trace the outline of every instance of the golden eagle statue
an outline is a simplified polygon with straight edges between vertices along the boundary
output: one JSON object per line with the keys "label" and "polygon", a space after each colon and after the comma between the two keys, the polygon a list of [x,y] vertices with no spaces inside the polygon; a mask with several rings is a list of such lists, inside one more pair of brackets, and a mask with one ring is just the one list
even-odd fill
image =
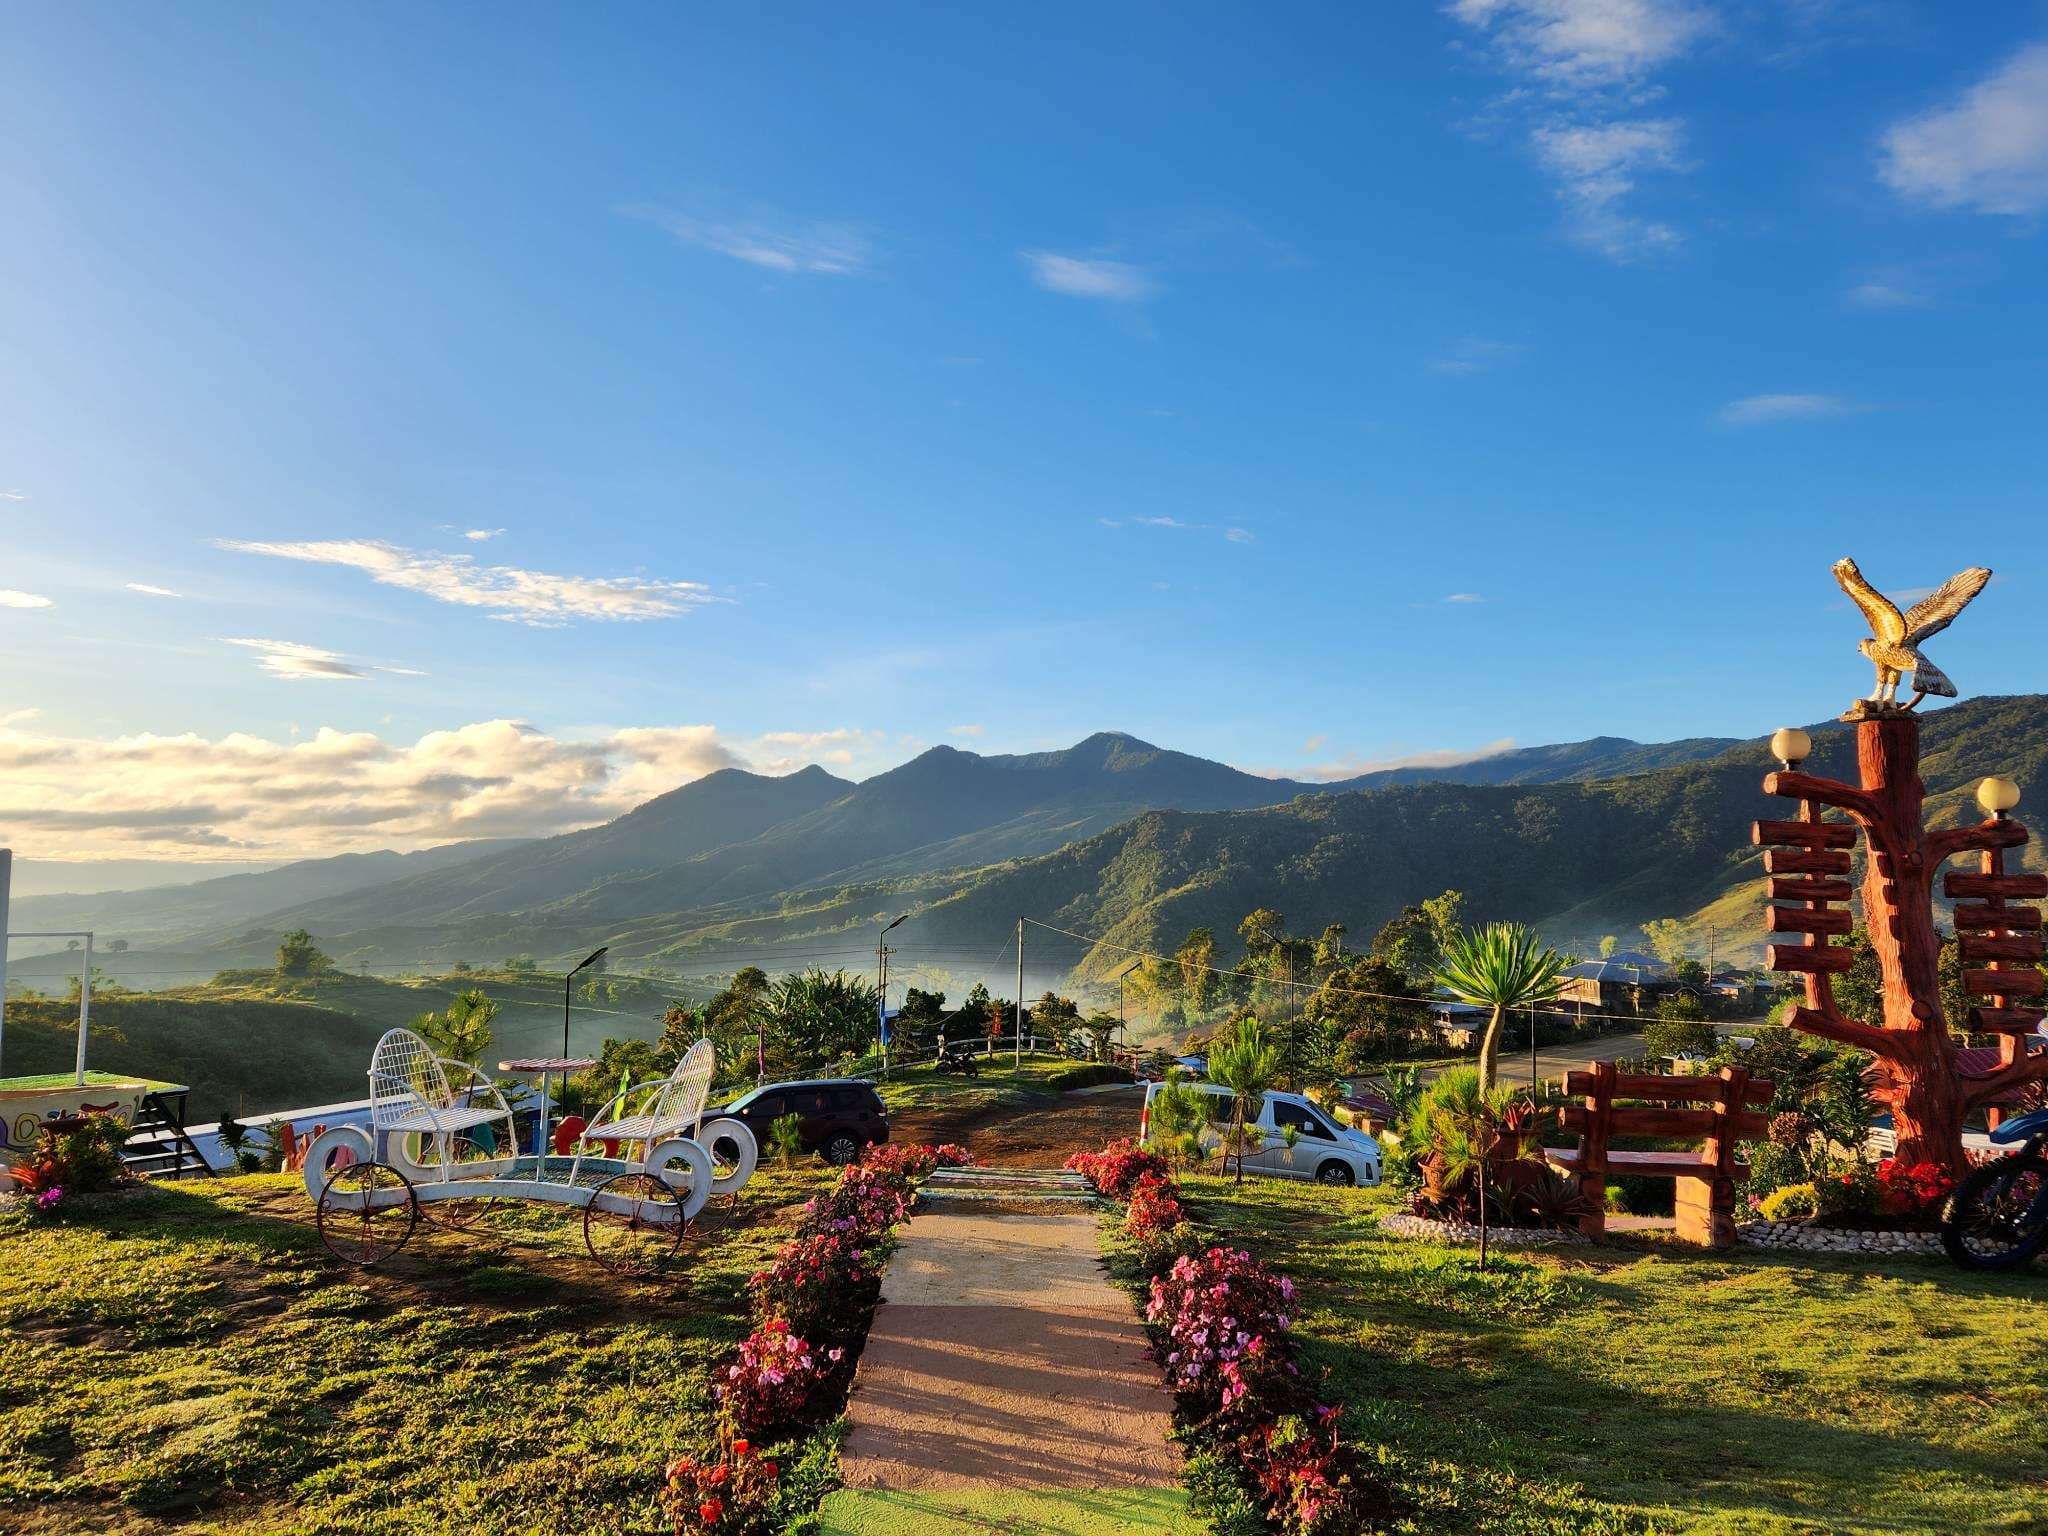
{"label": "golden eagle statue", "polygon": [[1915,695],[1907,709],[1928,693],[1953,698],[1958,692],[1949,678],[1917,649],[1922,642],[1947,627],[1983,588],[1993,574],[1988,568],[1972,567],[1958,573],[1902,614],[1899,608],[1868,583],[1852,559],[1842,558],[1831,567],[1838,583],[1863,613],[1872,630],[1872,638],[1859,642],[1859,651],[1877,667],[1877,685],[1868,702],[1878,705],[1896,705],[1896,693],[1903,673],[1912,672]]}

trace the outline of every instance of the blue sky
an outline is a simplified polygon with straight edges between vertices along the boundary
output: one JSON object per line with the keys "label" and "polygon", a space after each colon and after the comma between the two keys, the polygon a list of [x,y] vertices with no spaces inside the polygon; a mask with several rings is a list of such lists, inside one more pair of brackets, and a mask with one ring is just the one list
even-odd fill
{"label": "blue sky", "polygon": [[1028,751],[1111,728],[1260,770],[1328,776],[1402,756],[1585,737],[1748,733],[1833,714],[1870,683],[1828,563],[1848,552],[1887,590],[1924,587],[1973,562],[2000,578],[1932,651],[1968,694],[2039,688],[2048,118],[2048,6],[1671,0],[1466,0],[1450,6],[1106,7],[41,7],[15,11],[0,65],[0,647],[0,833],[37,855],[260,858],[575,825],[720,763],[872,773],[934,743]]}

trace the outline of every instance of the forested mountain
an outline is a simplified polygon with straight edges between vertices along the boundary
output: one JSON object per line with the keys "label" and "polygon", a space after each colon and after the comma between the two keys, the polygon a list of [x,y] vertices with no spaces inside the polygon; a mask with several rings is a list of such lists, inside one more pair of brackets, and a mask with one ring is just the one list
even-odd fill
{"label": "forested mountain", "polygon": [[[1357,790],[1268,779],[1108,733],[1056,753],[986,757],[942,747],[856,786],[814,769],[779,780],[731,771],[698,780],[606,825],[283,909],[214,934],[223,963],[251,963],[284,927],[308,926],[332,951],[423,963],[528,952],[547,957],[606,941],[620,954],[696,970],[872,955],[874,920],[909,909],[918,915],[905,940],[959,957],[998,942],[1021,913],[1148,948],[1204,923],[1225,928],[1252,905],[1276,906],[1304,929],[1339,920],[1357,931],[1377,926],[1406,902],[1453,885],[1468,892],[1473,917],[1516,916],[1570,939],[1626,930],[1649,918],[1711,912],[1734,945],[1754,938],[1755,860],[1746,840],[1749,820],[1781,811],[1760,793],[1764,745],[1704,739],[1652,746],[1611,738],[1506,753],[1455,768],[1390,773],[1470,774],[1484,782],[1366,778]],[[2025,784],[2048,782],[2048,697],[1977,699],[1925,716],[1925,773],[1935,814],[1960,820],[1976,778],[1995,771]],[[1853,776],[1847,727],[1815,726],[1817,770]]]}

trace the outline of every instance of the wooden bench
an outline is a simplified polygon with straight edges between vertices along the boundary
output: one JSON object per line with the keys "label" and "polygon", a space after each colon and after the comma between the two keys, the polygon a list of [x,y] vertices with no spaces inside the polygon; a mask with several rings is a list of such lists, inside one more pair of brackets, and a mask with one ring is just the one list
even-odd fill
{"label": "wooden bench", "polygon": [[[1596,1238],[1605,1231],[1605,1186],[1610,1175],[1629,1174],[1673,1178],[1679,1238],[1717,1249],[1734,1243],[1734,1189],[1748,1172],[1735,1151],[1741,1141],[1761,1138],[1767,1129],[1764,1115],[1755,1107],[1769,1102],[1774,1087],[1768,1080],[1752,1080],[1744,1068],[1726,1067],[1715,1076],[1620,1074],[1612,1061],[1604,1061],[1566,1075],[1567,1092],[1586,1095],[1584,1104],[1565,1105],[1560,1114],[1561,1126],[1581,1138],[1576,1149],[1545,1149],[1546,1159],[1576,1177],[1580,1191],[1594,1209],[1580,1220],[1581,1231]],[[1610,1149],[1615,1135],[1701,1140],[1699,1150],[1643,1151]]]}

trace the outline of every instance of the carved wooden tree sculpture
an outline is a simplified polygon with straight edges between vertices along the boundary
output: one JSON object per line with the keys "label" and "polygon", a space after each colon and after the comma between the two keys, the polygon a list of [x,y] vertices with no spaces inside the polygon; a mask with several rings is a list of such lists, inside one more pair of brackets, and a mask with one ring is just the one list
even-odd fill
{"label": "carved wooden tree sculpture", "polygon": [[[1962,1134],[1966,1114],[2026,1082],[2048,1082],[2048,1052],[2030,1051],[2027,1038],[2042,1021],[2041,913],[2008,900],[2048,898],[2048,876],[2005,874],[2003,852],[2028,842],[2027,829],[2000,813],[1977,825],[1929,832],[1923,823],[1917,717],[1888,698],[1863,700],[1842,718],[1854,721],[1860,785],[1819,778],[1789,768],[1765,776],[1764,790],[1801,801],[1800,820],[1756,822],[1752,838],[1764,846],[1770,901],[1769,932],[1800,940],[1769,945],[1770,968],[1804,974],[1806,1003],[1791,1015],[1794,1028],[1871,1053],[1877,1060],[1873,1095],[1892,1113],[1899,1159],[1965,1171]],[[1947,859],[1973,850],[1982,856],[1979,873],[1949,873],[1944,894],[1969,899],[1954,908],[1966,991],[1980,1001],[1971,1011],[1974,1029],[1999,1036],[1998,1064],[1986,1075],[1964,1076],[1944,1018],[1938,973],[1940,941],[1934,925],[1932,881]],[[1826,941],[1850,933],[1850,852],[1860,828],[1867,851],[1862,897],[1867,930],[1882,973],[1882,1021],[1873,1024],[1844,1017],[1833,997],[1832,977],[1852,965],[1850,949]],[[1822,820],[1820,806],[1844,811],[1851,822]]]}

